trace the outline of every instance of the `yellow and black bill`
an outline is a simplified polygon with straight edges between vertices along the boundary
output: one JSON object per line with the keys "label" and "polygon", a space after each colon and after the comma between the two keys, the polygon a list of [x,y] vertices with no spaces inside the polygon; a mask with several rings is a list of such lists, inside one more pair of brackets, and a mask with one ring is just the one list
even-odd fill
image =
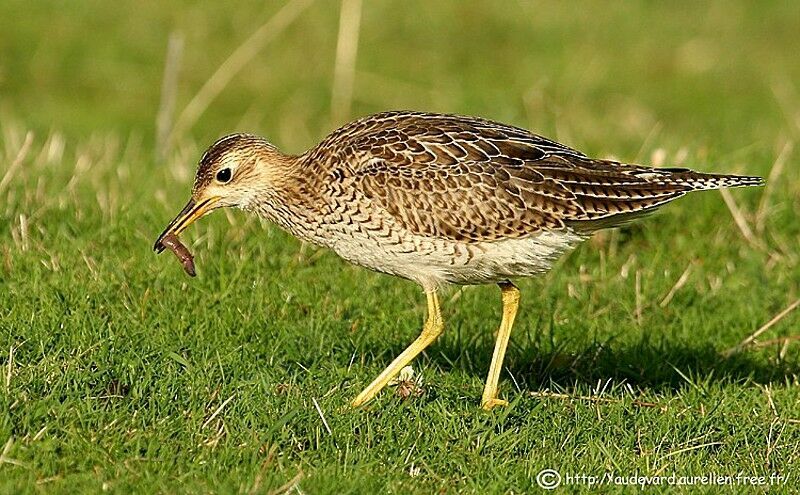
{"label": "yellow and black bill", "polygon": [[220,198],[214,197],[198,202],[191,198],[181,211],[168,225],[158,238],[153,248],[157,253],[161,253],[165,248],[162,242],[167,235],[172,234],[176,236],[180,235],[188,226],[214,209],[214,204],[218,202]]}

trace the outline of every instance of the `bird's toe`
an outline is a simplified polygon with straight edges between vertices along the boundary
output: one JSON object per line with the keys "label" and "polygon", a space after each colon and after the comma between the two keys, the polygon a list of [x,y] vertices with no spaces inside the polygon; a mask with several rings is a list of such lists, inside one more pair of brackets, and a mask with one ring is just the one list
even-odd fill
{"label": "bird's toe", "polygon": [[492,409],[497,406],[508,406],[508,401],[500,399],[495,398],[489,399],[483,402],[481,408],[488,411]]}

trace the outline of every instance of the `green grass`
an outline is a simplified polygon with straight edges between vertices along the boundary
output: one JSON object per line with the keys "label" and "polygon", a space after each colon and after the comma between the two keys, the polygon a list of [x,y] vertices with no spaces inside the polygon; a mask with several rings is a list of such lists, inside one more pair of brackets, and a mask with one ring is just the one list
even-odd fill
{"label": "green grass", "polygon": [[[447,332],[413,365],[423,380],[424,395],[403,401],[392,388],[363,410],[350,410],[348,402],[417,335],[424,315],[424,297],[415,285],[347,265],[329,252],[305,245],[238,212],[216,213],[188,231],[200,275],[188,280],[173,258],[152,254],[152,241],[187,198],[195,160],[211,140],[233,130],[256,130],[293,153],[312,145],[340,122],[330,122],[330,100],[338,25],[337,4],[317,2],[257,55],[162,160],[155,160],[155,129],[167,37],[177,31],[185,39],[177,97],[179,112],[234,48],[281,6],[252,1],[234,8],[213,2],[0,2],[0,181],[0,266],[0,492],[271,492],[294,487],[302,493],[447,492],[534,492],[536,474],[545,467],[576,475],[792,475],[776,492],[789,492],[800,480],[800,393],[796,342],[770,340],[797,336],[798,312],[790,313],[758,339],[762,343],[725,358],[723,354],[799,297],[800,185],[796,151],[788,150],[784,170],[764,189],[731,192],[754,234],[748,242],[718,193],[696,194],[633,226],[600,235],[567,257],[547,277],[519,282],[523,298],[501,383],[510,406],[487,414],[477,407],[500,315],[496,287],[454,289],[443,296]],[[352,116],[395,107],[475,114],[531,128],[592,154],[767,176],[781,151],[800,136],[800,11],[790,2],[652,3],[483,2],[466,5],[456,2],[364,2]],[[689,276],[667,304],[659,304],[689,266]],[[20,155],[27,132],[33,132],[30,148]],[[558,491],[595,491],[574,484]]]}

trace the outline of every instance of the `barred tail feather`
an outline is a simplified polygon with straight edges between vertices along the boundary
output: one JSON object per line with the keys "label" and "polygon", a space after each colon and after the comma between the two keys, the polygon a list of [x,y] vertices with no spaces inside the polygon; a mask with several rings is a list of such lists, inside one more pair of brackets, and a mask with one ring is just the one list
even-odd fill
{"label": "barred tail feather", "polygon": [[763,178],[756,176],[745,176],[705,173],[679,169],[654,169],[659,172],[663,171],[670,174],[664,178],[665,183],[676,185],[684,185],[694,190],[712,190],[728,188],[758,186],[762,186],[766,183]]}

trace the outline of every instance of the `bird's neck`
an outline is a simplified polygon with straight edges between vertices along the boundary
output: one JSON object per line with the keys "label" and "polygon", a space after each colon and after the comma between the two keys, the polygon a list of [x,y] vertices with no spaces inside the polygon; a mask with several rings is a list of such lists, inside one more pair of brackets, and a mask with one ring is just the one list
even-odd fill
{"label": "bird's neck", "polygon": [[284,160],[270,164],[264,184],[270,184],[263,188],[246,208],[264,218],[276,224],[296,237],[304,241],[324,245],[324,239],[316,230],[322,211],[323,205],[315,179],[311,171],[298,158],[286,156]]}

